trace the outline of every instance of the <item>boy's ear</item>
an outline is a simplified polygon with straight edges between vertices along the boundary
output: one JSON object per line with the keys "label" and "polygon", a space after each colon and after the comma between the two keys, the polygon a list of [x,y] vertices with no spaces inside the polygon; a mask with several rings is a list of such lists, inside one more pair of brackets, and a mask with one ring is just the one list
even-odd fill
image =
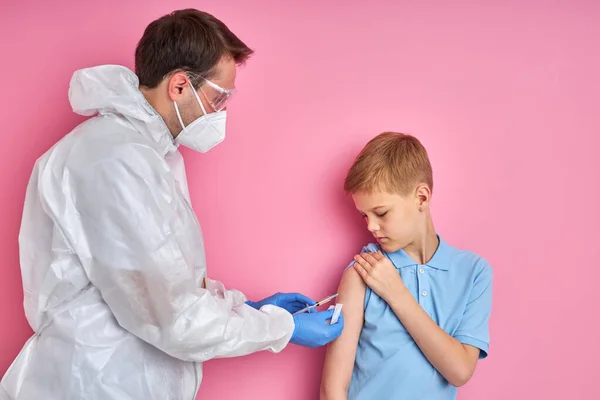
{"label": "boy's ear", "polygon": [[426,185],[425,184],[421,184],[417,187],[416,192],[416,194],[418,202],[418,206],[420,211],[429,206],[430,201],[431,197],[431,192],[430,188]]}

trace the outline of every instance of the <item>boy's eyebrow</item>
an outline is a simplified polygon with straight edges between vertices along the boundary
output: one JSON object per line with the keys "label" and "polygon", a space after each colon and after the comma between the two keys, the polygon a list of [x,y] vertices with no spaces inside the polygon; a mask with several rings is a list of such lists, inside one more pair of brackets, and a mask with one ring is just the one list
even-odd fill
{"label": "boy's eyebrow", "polygon": [[[372,207],[372,208],[367,211],[369,211],[373,212],[378,210],[381,209],[388,207],[384,205],[380,205],[378,206]],[[364,212],[360,210],[358,210],[362,213],[360,214],[364,214]]]}

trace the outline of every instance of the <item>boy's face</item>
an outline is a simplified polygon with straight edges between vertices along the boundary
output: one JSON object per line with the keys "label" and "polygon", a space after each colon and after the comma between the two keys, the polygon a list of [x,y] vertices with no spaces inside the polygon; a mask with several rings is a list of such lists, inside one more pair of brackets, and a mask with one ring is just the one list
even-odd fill
{"label": "boy's face", "polygon": [[352,195],[353,200],[357,209],[363,216],[367,224],[367,228],[377,240],[383,250],[387,252],[394,252],[406,247],[415,240],[421,220],[421,214],[419,211],[419,196],[404,196],[378,191],[371,193],[358,192]]}

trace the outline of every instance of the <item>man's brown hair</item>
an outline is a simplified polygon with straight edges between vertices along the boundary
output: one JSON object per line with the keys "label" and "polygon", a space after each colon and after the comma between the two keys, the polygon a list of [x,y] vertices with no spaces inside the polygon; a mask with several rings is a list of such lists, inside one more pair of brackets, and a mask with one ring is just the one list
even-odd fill
{"label": "man's brown hair", "polygon": [[408,195],[420,184],[426,184],[433,191],[433,184],[432,169],[427,151],[418,139],[410,135],[396,132],[384,132],[369,141],[359,154],[349,170],[345,180],[344,188],[347,193],[365,192],[370,193],[376,190],[403,195]]}
{"label": "man's brown hair", "polygon": [[143,35],[138,44],[135,53],[135,71],[141,85],[150,88],[154,88],[171,73],[181,71],[188,73],[194,87],[198,87],[201,82],[201,78],[210,78],[214,72],[214,68],[222,57],[232,57],[237,64],[243,64],[254,52],[234,34],[228,28],[225,24],[210,14],[194,9],[184,9],[175,11],[150,23],[145,30]]}

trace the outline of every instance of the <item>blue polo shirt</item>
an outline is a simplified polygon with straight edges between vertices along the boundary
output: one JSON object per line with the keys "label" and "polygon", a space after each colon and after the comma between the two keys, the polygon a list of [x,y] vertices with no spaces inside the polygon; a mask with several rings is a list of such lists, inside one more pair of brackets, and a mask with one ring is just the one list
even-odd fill
{"label": "blue polo shirt", "polygon": [[[392,253],[383,253],[392,261],[409,291],[431,318],[446,332],[460,342],[480,348],[480,359],[487,357],[489,342],[488,322],[491,310],[492,294],[492,269],[484,259],[470,251],[460,250],[449,245],[438,236],[440,243],[431,260],[425,264],[418,264],[402,250]],[[448,400],[456,398],[457,388],[449,384],[425,357],[411,336],[386,302],[367,287],[364,305],[364,324],[360,334],[352,377],[347,400],[430,400]],[[380,248],[373,243],[363,248],[363,252],[375,252]]]}

